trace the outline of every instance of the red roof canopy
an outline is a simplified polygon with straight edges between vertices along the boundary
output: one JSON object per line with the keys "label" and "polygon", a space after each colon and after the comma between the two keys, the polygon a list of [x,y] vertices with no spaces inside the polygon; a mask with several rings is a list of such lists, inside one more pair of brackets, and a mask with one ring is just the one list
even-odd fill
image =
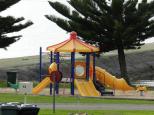
{"label": "red roof canopy", "polygon": [[71,32],[70,34],[70,38],[58,44],[52,45],[53,46],[48,46],[47,49],[48,51],[57,52],[96,52],[100,50],[98,48],[88,44],[82,41],[77,38],[77,33],[75,32]]}

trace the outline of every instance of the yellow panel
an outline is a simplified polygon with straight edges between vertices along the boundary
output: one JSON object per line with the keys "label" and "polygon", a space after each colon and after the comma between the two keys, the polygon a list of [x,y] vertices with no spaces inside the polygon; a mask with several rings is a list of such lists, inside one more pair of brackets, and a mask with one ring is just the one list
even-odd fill
{"label": "yellow panel", "polygon": [[83,85],[85,85],[82,80],[79,80],[75,79],[75,83],[79,92],[81,96],[87,96],[88,94],[87,90],[83,87],[86,87]]}
{"label": "yellow panel", "polygon": [[33,88],[32,92],[33,94],[37,94],[42,91],[45,87],[51,83],[50,77],[48,77],[44,78],[35,88]]}
{"label": "yellow panel", "polygon": [[94,51],[99,51],[99,49],[98,48],[91,45],[82,41],[78,39],[76,39],[76,42],[84,46],[85,47],[86,47],[93,50]]}
{"label": "yellow panel", "polygon": [[119,79],[114,76],[113,76],[103,69],[99,67],[96,67],[96,77],[98,81],[99,79],[100,83],[102,83],[104,85],[109,86],[109,87],[114,89],[126,91],[129,90],[133,90],[135,89],[127,84],[127,83],[123,78]]}
{"label": "yellow panel", "polygon": [[48,69],[50,75],[52,72],[57,70],[57,65],[54,61],[52,64],[51,63]]}
{"label": "yellow panel", "polygon": [[88,83],[89,85],[87,87],[88,90],[90,95],[93,96],[100,96],[100,94],[96,89],[91,79],[90,81],[89,79]]}
{"label": "yellow panel", "polygon": [[92,52],[91,49],[82,44],[78,42],[75,42],[76,50],[76,52],[81,52],[79,51],[86,52]]}
{"label": "yellow panel", "polygon": [[93,80],[86,81],[88,80],[82,79],[75,79],[75,83],[78,90],[81,96],[100,96],[100,94],[96,89],[92,81]]}
{"label": "yellow panel", "polygon": [[54,53],[56,49],[63,46],[63,45],[68,43],[70,40],[66,40],[62,42],[51,46],[48,46],[47,49],[49,51],[53,51]]}
{"label": "yellow panel", "polygon": [[[83,61],[76,61],[75,64],[75,70],[77,66],[81,66],[84,67],[84,74],[81,76],[76,75],[76,71],[75,73],[75,77],[76,79],[80,78],[78,79],[82,78],[86,78],[86,63]],[[93,67],[91,63],[90,65],[89,72],[89,76],[92,81],[93,79]]]}
{"label": "yellow panel", "polygon": [[56,51],[57,52],[91,52],[90,48],[87,47],[83,45],[78,42],[75,41],[77,40],[71,40],[66,44],[65,44],[62,46],[57,48]]}
{"label": "yellow panel", "polygon": [[57,48],[56,51],[57,52],[73,52],[74,47],[73,44],[73,40],[69,40],[71,41],[67,42],[67,44],[65,44],[62,46]]}
{"label": "yellow panel", "polygon": [[69,39],[65,41],[55,45],[47,47],[48,52],[49,51],[58,52],[96,52],[100,50],[98,48],[88,44],[81,41],[77,38],[75,39]]}

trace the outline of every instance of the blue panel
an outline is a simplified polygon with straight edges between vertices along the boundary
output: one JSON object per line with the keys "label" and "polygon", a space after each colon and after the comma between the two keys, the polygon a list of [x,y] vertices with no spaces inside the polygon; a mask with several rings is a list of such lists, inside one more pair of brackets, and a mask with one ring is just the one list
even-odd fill
{"label": "blue panel", "polygon": [[96,76],[95,69],[95,53],[93,53],[93,80],[96,80]]}
{"label": "blue panel", "polygon": [[52,95],[52,83],[50,83],[50,95]]}
{"label": "blue panel", "polygon": [[86,79],[89,80],[89,72],[90,60],[90,54],[88,52],[86,55]]}
{"label": "blue panel", "polygon": [[[52,63],[53,62],[52,57],[52,52],[50,52],[50,63]],[[50,95],[52,95],[52,83],[50,83]]]}
{"label": "blue panel", "polygon": [[54,62],[53,61],[52,56],[52,52],[50,52],[50,63]]}
{"label": "blue panel", "polygon": [[41,83],[42,77],[42,47],[40,47],[40,53],[39,51],[40,55],[40,59],[39,66],[40,64],[39,68],[40,72],[39,73],[39,80]]}
{"label": "blue panel", "polygon": [[56,85],[56,89],[54,90],[56,90],[56,94],[59,94],[59,83],[54,84]]}
{"label": "blue panel", "polygon": [[57,69],[59,70],[60,59],[59,56],[59,52],[56,53],[56,57]]}
{"label": "blue panel", "polygon": [[[56,58],[57,68],[59,72],[59,70],[60,59],[59,56],[59,52],[57,52],[56,54]],[[54,84],[56,85],[56,94],[59,94],[59,84],[58,83]]]}
{"label": "blue panel", "polygon": [[75,59],[75,53],[73,51],[71,54],[71,95],[74,95],[74,73]]}

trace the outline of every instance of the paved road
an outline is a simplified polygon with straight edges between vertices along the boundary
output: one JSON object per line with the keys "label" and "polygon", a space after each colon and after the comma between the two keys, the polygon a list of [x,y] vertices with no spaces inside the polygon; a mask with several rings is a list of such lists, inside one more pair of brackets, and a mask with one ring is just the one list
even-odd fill
{"label": "paved road", "polygon": [[[78,104],[68,104],[70,103],[66,104],[62,103],[60,104],[61,103],[57,104],[56,105],[56,109],[61,109],[66,110],[64,109],[71,110],[154,110],[154,105],[146,104],[139,105],[137,104],[80,104],[82,103]],[[36,105],[39,105],[37,106],[43,109],[51,109],[53,107],[52,104],[40,104],[42,103]]]}

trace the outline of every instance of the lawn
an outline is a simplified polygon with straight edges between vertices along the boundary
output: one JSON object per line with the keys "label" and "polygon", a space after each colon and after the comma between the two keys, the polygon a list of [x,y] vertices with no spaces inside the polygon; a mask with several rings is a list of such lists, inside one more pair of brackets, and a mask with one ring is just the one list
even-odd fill
{"label": "lawn", "polygon": [[6,81],[0,80],[0,88],[5,88],[7,85]]}
{"label": "lawn", "polygon": [[150,111],[138,110],[129,111],[125,110],[88,110],[80,111],[66,110],[57,110],[55,114],[53,114],[52,110],[40,110],[39,115],[70,115],[68,114],[72,115],[69,113],[88,113],[88,115],[154,115],[154,111]]}
{"label": "lawn", "polygon": [[[39,113],[39,115],[69,115],[71,113],[88,113],[88,115],[154,115],[154,111],[140,110],[105,110],[56,110],[56,112],[57,113],[53,114],[52,110],[48,109],[41,109]],[[112,99],[94,98],[89,98],[73,96],[57,96],[56,99],[56,103],[75,103],[79,102],[80,104],[85,103],[95,104],[97,103],[120,104],[118,103],[122,104],[124,103],[131,104],[154,104],[154,101],[138,100],[128,100],[116,99]],[[0,96],[0,102],[23,102],[24,100],[24,95],[18,94],[5,94],[1,93]],[[27,102],[30,103],[52,103],[52,96],[43,96],[36,95],[38,96],[31,95],[27,95]]]}
{"label": "lawn", "polygon": [[[124,103],[131,104],[154,104],[154,101],[142,100],[134,100],[118,99],[112,99],[96,98],[89,98],[74,96],[56,96],[56,103],[102,103],[117,104],[115,103],[120,104],[126,104]],[[23,102],[24,100],[24,95],[18,94],[5,94],[1,93],[0,96],[0,102]],[[27,103],[52,103],[52,96],[45,96],[41,95],[43,96],[35,95],[27,95]]]}

